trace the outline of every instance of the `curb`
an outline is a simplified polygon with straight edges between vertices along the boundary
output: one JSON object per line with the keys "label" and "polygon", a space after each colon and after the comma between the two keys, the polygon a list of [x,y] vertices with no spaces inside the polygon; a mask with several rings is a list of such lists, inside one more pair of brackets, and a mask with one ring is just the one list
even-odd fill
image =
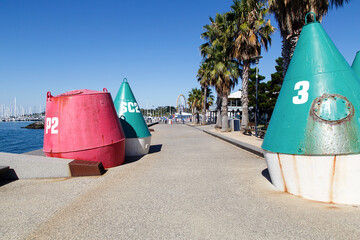
{"label": "curb", "polygon": [[199,128],[195,126],[190,125],[186,124],[189,126],[197,129],[212,136],[216,137],[220,139],[236,146],[254,154],[260,157],[264,158],[263,154],[263,150],[260,148],[234,139],[215,133],[205,130]]}
{"label": "curb", "polygon": [[[5,173],[0,178],[0,180],[15,180],[20,179],[43,178],[65,178],[83,176],[92,176],[101,175],[105,173],[103,166],[100,162],[80,161],[71,159],[55,158],[33,155],[20,154],[6,153],[0,152],[0,165],[8,168],[4,168]],[[33,152],[34,154],[41,152],[38,150]]]}

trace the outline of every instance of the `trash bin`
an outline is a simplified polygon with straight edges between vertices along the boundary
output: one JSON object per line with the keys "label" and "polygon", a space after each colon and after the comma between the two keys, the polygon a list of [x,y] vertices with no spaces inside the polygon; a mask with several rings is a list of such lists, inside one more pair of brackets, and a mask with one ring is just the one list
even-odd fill
{"label": "trash bin", "polygon": [[240,131],[240,120],[238,119],[233,119],[233,131]]}

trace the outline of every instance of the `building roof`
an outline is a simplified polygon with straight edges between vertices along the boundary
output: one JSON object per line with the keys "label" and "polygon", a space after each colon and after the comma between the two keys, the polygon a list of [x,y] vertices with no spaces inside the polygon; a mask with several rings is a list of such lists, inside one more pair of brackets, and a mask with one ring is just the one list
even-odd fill
{"label": "building roof", "polygon": [[[241,99],[242,91],[240,90],[237,91],[232,93],[228,96],[228,99]],[[216,111],[217,109],[217,105],[215,101],[213,105],[209,107],[209,111]],[[241,112],[241,108],[240,106],[240,110]]]}
{"label": "building roof", "polygon": [[228,97],[228,99],[241,99],[242,91],[240,90],[238,91],[237,91],[233,93],[231,93]]}

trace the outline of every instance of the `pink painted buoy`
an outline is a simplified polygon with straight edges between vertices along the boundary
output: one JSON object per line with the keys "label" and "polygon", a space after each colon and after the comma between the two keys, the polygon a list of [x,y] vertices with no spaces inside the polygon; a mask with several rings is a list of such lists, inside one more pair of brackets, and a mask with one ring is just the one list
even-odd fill
{"label": "pink painted buoy", "polygon": [[72,91],[55,96],[52,96],[50,92],[47,93],[46,109],[44,133],[44,141],[43,150],[46,156],[53,157],[82,160],[95,161],[100,161],[105,168],[115,167],[122,164],[125,158],[125,137],[110,94],[105,88],[103,92],[83,89]]}

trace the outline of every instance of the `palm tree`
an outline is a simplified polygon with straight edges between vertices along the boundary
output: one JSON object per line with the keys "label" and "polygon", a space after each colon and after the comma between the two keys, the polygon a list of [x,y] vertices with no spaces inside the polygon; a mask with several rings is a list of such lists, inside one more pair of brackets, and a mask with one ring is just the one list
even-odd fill
{"label": "palm tree", "polygon": [[201,89],[196,88],[192,88],[189,92],[188,100],[188,104],[192,111],[193,117],[193,122],[197,124],[199,123],[199,110],[200,110],[202,105],[202,101],[203,95]]}
{"label": "palm tree", "polygon": [[[221,14],[216,14],[215,20],[210,17],[209,19],[211,23],[204,26],[204,33],[201,34],[202,39],[204,39],[207,43],[202,44],[200,48],[201,55],[203,56],[203,60],[209,66],[210,72],[214,70],[216,51],[213,49],[216,43],[227,41],[227,37],[223,33],[224,26],[226,22],[225,16]],[[215,127],[220,128],[222,127],[221,114],[221,94],[220,90],[216,86],[217,98],[217,119]],[[215,87],[216,80],[213,73],[210,77],[210,85]]]}
{"label": "palm tree", "polygon": [[294,51],[301,31],[304,24],[305,16],[308,12],[313,12],[316,14],[317,20],[321,20],[322,17],[327,13],[330,8],[343,6],[345,3],[349,3],[352,0],[303,0],[299,1],[289,0],[268,0],[270,11],[274,14],[279,26],[281,35],[283,39],[282,53],[284,68],[283,74],[285,75],[292,56]]}
{"label": "palm tree", "polygon": [[209,107],[213,105],[214,101],[214,97],[212,93],[212,91],[210,87],[208,87],[207,91],[207,95],[206,99],[207,97],[206,104],[207,105],[206,108],[208,109]]}
{"label": "palm tree", "polygon": [[202,112],[202,124],[205,125],[206,123],[206,112],[207,106],[208,90],[211,82],[210,69],[210,64],[206,62],[203,62],[200,67],[197,74],[198,80],[200,83],[200,84],[204,90],[204,100]]}
{"label": "palm tree", "polygon": [[[237,80],[240,74],[240,71],[238,62],[232,58],[231,53],[232,44],[231,25],[227,18],[227,14],[217,14],[214,20],[210,17],[211,24],[204,27],[205,32],[201,35],[203,39],[207,41],[206,43],[202,45],[200,49],[201,53],[204,58],[204,62],[208,64],[210,70],[209,74],[210,78],[210,85],[215,87],[218,96],[222,99],[221,110],[221,123],[222,131],[229,131],[228,119],[227,98],[230,93],[230,90],[237,84]],[[218,116],[218,122],[220,119]]]}
{"label": "palm tree", "polygon": [[233,23],[233,31],[235,35],[235,40],[234,44],[233,55],[239,62],[241,61],[243,66],[242,77],[242,126],[247,126],[249,121],[248,108],[249,101],[248,94],[248,87],[250,66],[256,56],[260,56],[262,46],[266,51],[271,43],[271,39],[270,35],[275,31],[274,27],[271,25],[270,20],[266,20],[265,18],[268,12],[264,1],[260,0],[234,0],[234,3],[231,7],[231,11],[228,17]]}
{"label": "palm tree", "polygon": [[205,87],[207,88],[201,87],[202,94],[201,105],[203,111],[202,114],[202,123],[200,124],[206,124],[206,111],[209,107],[213,105],[214,97],[212,94],[211,88],[209,86]]}
{"label": "palm tree", "polygon": [[212,74],[216,75],[216,80],[215,87],[220,94],[221,98],[221,115],[222,127],[222,131],[229,131],[228,116],[228,96],[230,93],[231,89],[233,89],[237,83],[240,76],[240,71],[238,61],[232,60],[224,63],[220,62],[215,66],[215,69]]}

